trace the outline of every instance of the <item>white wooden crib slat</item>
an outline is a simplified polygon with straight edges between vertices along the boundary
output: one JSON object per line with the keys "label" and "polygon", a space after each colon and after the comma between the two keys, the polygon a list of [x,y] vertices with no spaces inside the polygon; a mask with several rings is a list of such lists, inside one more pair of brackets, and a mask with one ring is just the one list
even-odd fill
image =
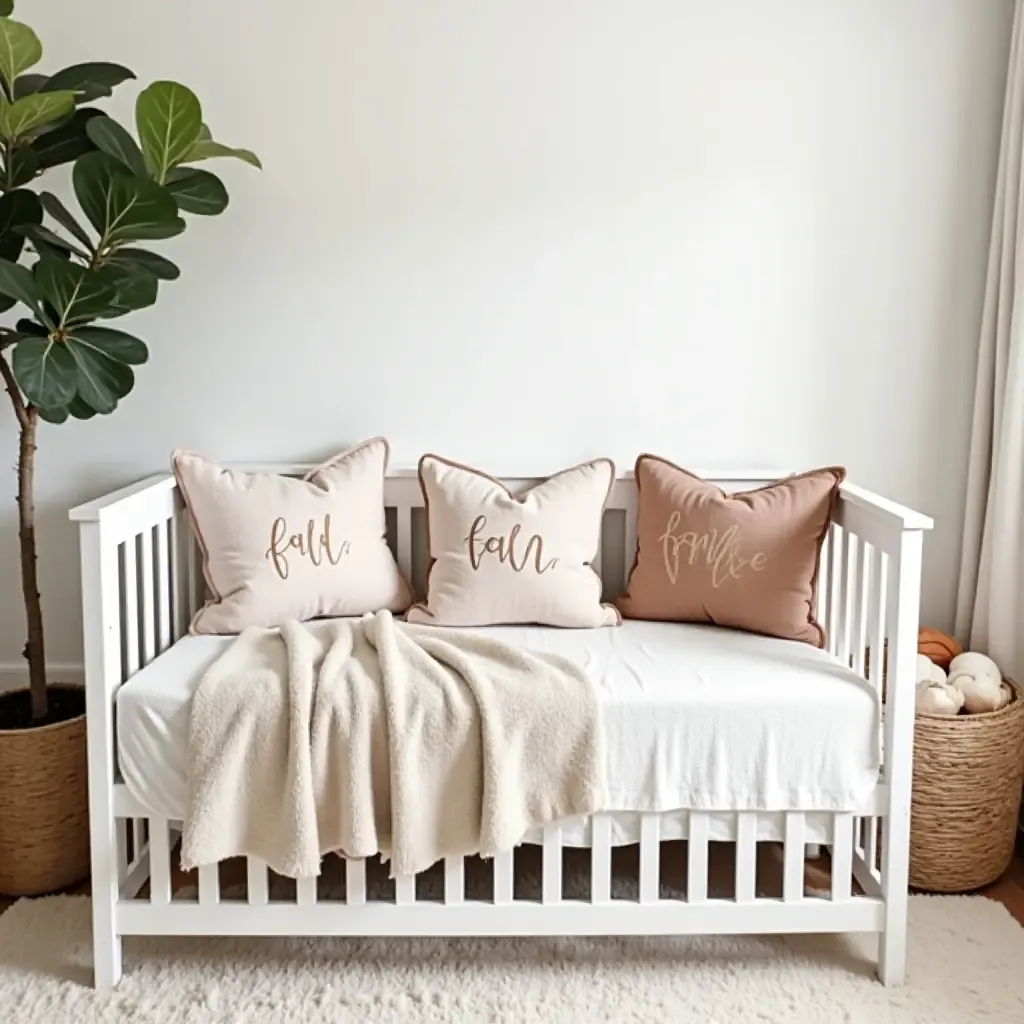
{"label": "white wooden crib slat", "polygon": [[641,819],[639,881],[639,896],[641,904],[657,902],[659,898],[660,823],[658,813],[642,813]]}
{"label": "white wooden crib slat", "polygon": [[266,906],[269,901],[269,890],[267,864],[262,858],[250,856],[247,859],[247,897],[249,905],[258,906]]}
{"label": "white wooden crib slat", "polygon": [[854,815],[849,813],[834,814],[834,831],[832,853],[831,897],[833,901],[842,901],[851,899],[853,857],[853,837]]}
{"label": "white wooden crib slat", "polygon": [[169,825],[168,820],[162,817],[149,818],[150,878],[150,894],[152,903],[158,905],[167,905],[171,899],[171,875]]}
{"label": "white wooden crib slat", "polygon": [[708,815],[702,812],[691,812],[689,820],[688,850],[687,899],[689,903],[702,903],[707,900],[708,882],[708,847],[709,825]]}
{"label": "white wooden crib slat", "polygon": [[875,548],[872,554],[871,573],[871,586],[869,636],[870,655],[869,664],[869,677],[875,691],[880,694],[882,691],[886,660],[886,653],[884,645],[886,613],[887,570],[885,553],[879,548]]}
{"label": "white wooden crib slat", "polygon": [[836,546],[838,529],[833,523],[827,532],[820,561],[821,580],[819,582],[819,590],[822,606],[820,621],[826,631],[826,646],[830,653],[835,653],[836,634],[834,613],[835,609],[834,591],[835,587]]}
{"label": "white wooden crib slat", "polygon": [[514,889],[514,853],[511,849],[496,854],[493,861],[493,900],[496,905],[507,905],[513,903]]}
{"label": "white wooden crib slat", "polygon": [[128,859],[128,820],[124,818],[117,818],[116,823],[117,862],[118,886],[123,884],[127,876],[129,864]]}
{"label": "white wooden crib slat", "polygon": [[185,556],[183,546],[188,543],[189,533],[187,524],[184,519],[185,514],[182,510],[169,520],[169,538],[170,548],[169,559],[173,577],[172,599],[171,608],[172,640],[177,641],[185,632],[188,612],[185,593],[186,585],[183,574]]}
{"label": "white wooden crib slat", "polygon": [[543,830],[542,877],[542,903],[546,905],[559,903],[562,898],[561,837],[561,827],[556,824],[547,824]]}
{"label": "white wooden crib slat", "polygon": [[804,860],[805,854],[804,837],[805,813],[798,811],[788,811],[785,817],[783,900],[788,903],[801,901],[804,896]]}
{"label": "white wooden crib slat", "polygon": [[124,668],[123,679],[129,679],[139,668],[139,609],[136,546],[137,537],[130,537],[123,543],[124,632]]}
{"label": "white wooden crib slat", "polygon": [[299,906],[314,906],[317,902],[317,879],[315,875],[310,877],[301,877],[296,880],[296,901]]}
{"label": "white wooden crib slat", "polygon": [[198,893],[200,906],[212,906],[218,904],[220,900],[218,865],[216,863],[198,866]]}
{"label": "white wooden crib slat", "polygon": [[366,876],[365,861],[361,859],[357,860],[346,859],[346,891],[347,897],[346,901],[348,905],[362,905],[366,903]]}
{"label": "white wooden crib slat", "polygon": [[143,819],[139,818],[132,818],[132,863],[137,862],[140,856],[140,853],[145,843],[145,837]]}
{"label": "white wooden crib slat", "polygon": [[854,580],[854,598],[852,640],[853,645],[852,656],[852,667],[857,674],[863,677],[868,636],[868,627],[870,587],[870,574],[871,564],[868,558],[867,545],[862,538],[857,538]]}
{"label": "white wooden crib slat", "polygon": [[458,905],[464,903],[464,881],[464,863],[462,857],[446,857],[444,869],[445,873],[444,890],[445,903],[449,905]]}
{"label": "white wooden crib slat", "polygon": [[398,505],[396,510],[397,520],[397,535],[396,539],[397,559],[401,571],[406,580],[411,580],[412,574],[412,520],[411,507],[406,504]]}
{"label": "white wooden crib slat", "polygon": [[155,526],[156,544],[156,565],[157,613],[156,644],[160,654],[170,646],[173,627],[173,610],[171,588],[171,577],[169,531],[172,520],[165,520]]}
{"label": "white wooden crib slat", "polygon": [[851,536],[848,530],[844,529],[842,535],[837,576],[838,621],[835,653],[844,665],[849,665],[851,648],[852,603],[851,596],[852,583],[850,570],[851,548]]}
{"label": "white wooden crib slat", "polygon": [[595,904],[608,904],[611,900],[611,817],[606,814],[597,814],[592,817],[591,855],[591,901]]}
{"label": "white wooden crib slat", "polygon": [[140,606],[142,649],[142,664],[148,664],[156,655],[156,618],[157,614],[156,599],[156,580],[154,568],[153,546],[154,536],[150,529],[140,535],[140,567],[141,583]]}
{"label": "white wooden crib slat", "polygon": [[416,875],[400,875],[395,880],[395,899],[396,905],[408,906],[416,902]]}
{"label": "white wooden crib slat", "polygon": [[757,817],[755,812],[744,811],[737,814],[735,897],[737,903],[749,903],[754,901],[756,895]]}
{"label": "white wooden crib slat", "polygon": [[875,817],[868,817],[865,821],[867,832],[865,840],[865,851],[864,858],[871,872],[876,878],[880,878],[878,854],[879,819]]}

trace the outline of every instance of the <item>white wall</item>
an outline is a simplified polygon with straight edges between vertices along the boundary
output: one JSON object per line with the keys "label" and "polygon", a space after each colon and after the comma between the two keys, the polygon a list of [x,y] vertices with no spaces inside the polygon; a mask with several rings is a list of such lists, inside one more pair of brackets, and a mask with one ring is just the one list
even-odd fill
{"label": "white wall", "polygon": [[[608,453],[626,465],[644,448],[695,466],[847,464],[852,478],[936,515],[939,526],[927,547],[926,619],[945,626],[951,619],[972,382],[1012,0],[635,0],[291,0],[19,2],[18,13],[41,32],[50,66],[87,59],[120,60],[143,79],[177,78],[197,89],[217,137],[258,150],[267,169],[224,168],[234,198],[226,214],[164,247],[185,273],[133,327],[152,343],[152,361],[118,414],[98,422],[44,429],[39,457],[42,567],[51,661],[79,661],[77,549],[66,508],[165,465],[173,445],[192,446],[221,459],[313,459],[376,432],[387,434],[403,464],[430,448],[492,468],[537,457],[545,466]],[[22,643],[13,499],[0,515],[0,663],[16,661]],[[14,421],[5,407],[0,422],[0,465],[15,458]]]}

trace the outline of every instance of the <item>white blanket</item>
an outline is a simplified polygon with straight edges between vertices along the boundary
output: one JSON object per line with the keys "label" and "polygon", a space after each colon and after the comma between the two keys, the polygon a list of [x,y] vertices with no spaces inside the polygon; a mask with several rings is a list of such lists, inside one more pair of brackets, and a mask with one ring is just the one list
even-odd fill
{"label": "white blanket", "polygon": [[292,878],[318,875],[321,855],[337,851],[356,858],[380,854],[391,860],[391,876],[417,873],[444,856],[485,855],[512,848],[528,830],[564,817],[594,813],[606,800],[605,762],[599,704],[593,683],[580,667],[558,655],[533,653],[489,637],[397,622],[384,610],[363,619],[304,624],[289,622],[279,631],[252,629],[243,632],[206,673],[193,699],[190,720],[189,800],[181,852],[184,869],[239,855],[263,857],[275,872]]}

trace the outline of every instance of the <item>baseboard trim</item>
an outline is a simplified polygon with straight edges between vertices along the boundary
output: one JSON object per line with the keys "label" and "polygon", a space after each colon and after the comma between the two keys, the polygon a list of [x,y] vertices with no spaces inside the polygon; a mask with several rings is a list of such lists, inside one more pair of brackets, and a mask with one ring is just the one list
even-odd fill
{"label": "baseboard trim", "polygon": [[[28,673],[27,666],[23,663],[11,662],[1,662],[0,667],[0,693],[28,686]],[[77,684],[84,684],[84,667],[79,664],[54,663],[49,666],[47,671],[48,677],[52,682],[59,682]]]}

